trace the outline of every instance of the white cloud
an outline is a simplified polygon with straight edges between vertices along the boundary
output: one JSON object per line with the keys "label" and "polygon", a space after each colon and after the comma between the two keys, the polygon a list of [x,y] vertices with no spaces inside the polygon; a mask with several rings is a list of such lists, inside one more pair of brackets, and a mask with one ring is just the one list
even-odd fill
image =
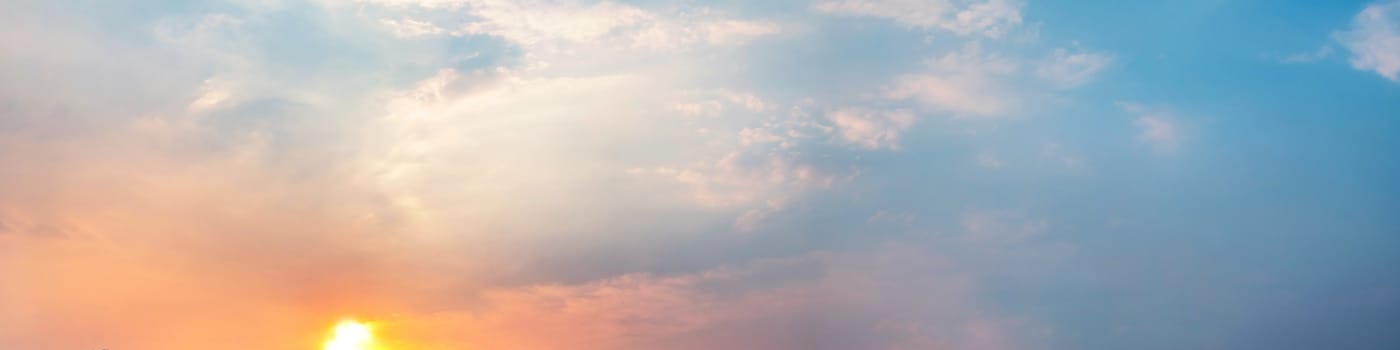
{"label": "white cloud", "polygon": [[699,23],[699,30],[710,45],[719,46],[726,46],[739,45],[761,37],[776,34],[780,32],[779,26],[772,23],[736,20],[716,20]]}
{"label": "white cloud", "polygon": [[1091,81],[1094,76],[1112,64],[1115,59],[1112,54],[1099,52],[1077,51],[1072,52],[1062,48],[1055,50],[1053,57],[1039,64],[1036,71],[1037,75],[1061,88],[1070,88],[1079,86]]}
{"label": "white cloud", "polygon": [[1301,64],[1318,62],[1334,55],[1335,51],[1332,46],[1327,45],[1321,47],[1314,51],[1294,54],[1282,58],[1280,62],[1292,64]]}
{"label": "white cloud", "polygon": [[833,122],[839,131],[842,138],[845,142],[869,149],[878,149],[882,148],[896,150],[900,149],[899,139],[901,134],[915,123],[915,115],[909,110],[881,111],[848,108],[836,110],[826,115]]}
{"label": "white cloud", "polygon": [[903,26],[922,29],[941,29],[964,35],[979,35],[992,38],[1002,37],[1022,23],[1021,9],[1023,5],[1017,0],[833,0],[817,3],[814,8],[822,12],[847,15],[880,17],[892,19]]}
{"label": "white cloud", "polygon": [[[466,4],[471,0],[356,0],[357,3],[364,3],[377,4],[391,6],[413,6],[429,8],[458,8]],[[334,0],[321,0],[329,2]]]}
{"label": "white cloud", "polygon": [[[595,196],[597,180],[626,174],[632,183],[652,183],[648,178],[665,180],[655,186],[679,188],[675,193],[653,191],[628,200],[684,205],[702,212],[753,211],[735,220],[735,229],[752,230],[772,213],[783,209],[782,204],[809,191],[825,189],[848,178],[845,172],[815,166],[793,147],[808,141],[826,139],[831,127],[821,125],[799,109],[773,115],[779,104],[752,93],[721,89],[693,91],[673,76],[658,73],[572,77],[539,77],[528,71],[461,72],[446,69],[436,76],[423,80],[416,89],[394,93],[387,116],[368,131],[382,146],[365,161],[368,175],[386,189],[392,202],[407,212],[420,214],[424,222],[440,222],[440,218],[478,217],[473,221],[501,226],[530,225],[535,221],[511,213],[545,210],[581,211],[590,206],[566,202]],[[606,149],[620,146],[642,150],[630,157],[614,155]],[[557,201],[529,200],[542,197],[561,198]],[[682,115],[704,115],[708,118],[678,118]],[[697,125],[707,132],[694,132]],[[466,201],[473,205],[451,204]]]}
{"label": "white cloud", "polygon": [[772,215],[786,209],[786,204],[808,192],[829,189],[837,184],[851,180],[851,175],[846,175],[806,163],[798,153],[770,149],[765,144],[744,144],[716,160],[695,162],[683,167],[636,168],[629,172],[635,175],[651,175],[669,179],[685,187],[689,201],[702,206],[718,209],[740,208],[744,211],[734,219],[733,228],[738,231],[746,232],[755,230]]}
{"label": "white cloud", "polygon": [[752,93],[742,92],[737,92],[725,90],[720,90],[719,92],[732,103],[742,107],[752,112],[763,112],[769,109],[771,103],[765,102],[764,99]]}
{"label": "white cloud", "polygon": [[1081,169],[1085,163],[1081,155],[1066,149],[1066,148],[1058,143],[1052,142],[1041,145],[1040,149],[1040,161],[1047,162],[1054,164],[1058,167],[1070,169]]}
{"label": "white cloud", "polygon": [[[639,167],[639,160],[691,151],[683,146],[703,144],[684,126],[651,113],[669,110],[668,98],[676,89],[674,77],[661,74],[627,74],[566,77],[542,77],[518,70],[464,71],[446,70],[421,82],[417,88],[393,93],[385,115],[365,128],[364,143],[370,145],[361,160],[362,177],[382,190],[387,201],[401,210],[415,226],[430,232],[456,232],[486,230],[545,233],[555,230],[554,223],[536,220],[538,213],[546,213],[562,222],[574,221],[575,229],[588,229],[582,222],[601,223],[598,213],[604,206],[580,202],[587,198],[612,197],[616,203],[671,203],[670,198],[649,193],[629,193],[615,187],[599,186],[628,176],[621,170]],[[619,148],[647,150],[626,156],[616,154]]]}
{"label": "white cloud", "polygon": [[1139,137],[1144,141],[1151,143],[1160,151],[1171,152],[1177,147],[1179,136],[1175,126],[1173,122],[1161,116],[1149,116],[1138,117],[1135,122],[1142,130]]}
{"label": "white cloud", "polygon": [[1003,56],[982,53],[980,47],[972,45],[960,50],[926,62],[927,69],[923,72],[901,76],[882,92],[884,97],[897,100],[913,99],[934,110],[948,112],[956,116],[993,116],[1002,115],[1013,109],[1015,102],[1012,91],[1014,87],[1006,82],[1020,70],[1020,64]]}
{"label": "white cloud", "polygon": [[1158,154],[1171,154],[1177,150],[1182,137],[1174,117],[1168,112],[1134,103],[1120,103],[1120,107],[1125,111],[1137,115],[1133,122],[1140,130],[1138,137],[1140,141],[1151,145]]}
{"label": "white cloud", "polygon": [[692,116],[715,116],[724,111],[724,106],[722,102],[715,100],[705,100],[707,101],[683,102],[677,103],[673,105],[673,109],[685,115]]}
{"label": "white cloud", "polygon": [[973,243],[1005,245],[1023,244],[1032,239],[1045,233],[1050,227],[1048,220],[1040,218],[1027,218],[1008,212],[973,212],[964,214],[960,220],[965,232],[963,239]]}
{"label": "white cloud", "polygon": [[487,35],[502,38],[526,49],[535,55],[577,57],[590,50],[648,52],[677,51],[699,46],[721,47],[742,45],[757,38],[778,33],[781,29],[774,23],[726,18],[707,10],[686,12],[660,12],[609,1],[598,2],[571,0],[523,1],[499,0],[370,0],[366,2],[388,6],[415,6],[453,11],[460,10],[475,19],[449,28],[416,19],[386,19],[382,22],[399,36],[406,37],[437,34],[450,35]]}
{"label": "white cloud", "polygon": [[415,37],[444,34],[447,30],[439,27],[432,23],[405,18],[400,20],[387,19],[381,20],[381,23],[388,28],[395,36],[403,38],[411,38]]}
{"label": "white cloud", "polygon": [[932,109],[950,112],[957,116],[992,116],[1004,114],[1010,107],[1011,102],[995,87],[994,83],[977,74],[936,75],[926,74],[901,76],[883,95],[891,99],[913,99]]}
{"label": "white cloud", "polygon": [[712,162],[701,162],[682,168],[656,168],[653,173],[670,177],[691,188],[695,201],[704,205],[718,207],[750,205],[757,202],[762,203],[782,202],[801,190],[815,188],[827,188],[842,179],[803,162],[792,154],[772,152],[750,152],[734,151]]}
{"label": "white cloud", "polygon": [[703,110],[710,118],[687,120],[705,123],[698,132],[706,145],[695,149],[707,149],[700,160],[649,167],[639,167],[629,171],[634,175],[660,176],[683,186],[689,201],[710,208],[726,210],[743,210],[734,221],[734,229],[741,232],[754,230],[772,215],[786,209],[786,204],[810,192],[826,190],[854,178],[853,170],[814,165],[810,155],[801,150],[801,145],[828,140],[836,128],[816,119],[801,107],[805,102],[778,114],[781,104],[749,93],[726,90],[684,93],[687,98],[701,98],[703,102],[682,105],[679,109],[683,114],[690,114],[691,106]]}
{"label": "white cloud", "polygon": [[740,130],[739,135],[739,141],[741,145],[753,145],[769,143],[779,144],[783,148],[789,148],[792,144],[789,138],[783,135],[774,134],[773,130],[765,128],[745,128]]}
{"label": "white cloud", "polygon": [[[388,152],[376,161],[376,177],[395,194],[395,202],[413,212],[444,212],[451,205],[436,205],[464,199],[508,197],[505,193],[537,189],[571,193],[594,191],[585,181],[626,173],[634,177],[630,182],[650,176],[678,186],[684,204],[726,212],[752,210],[734,221],[736,230],[755,229],[768,214],[783,209],[779,204],[808,190],[829,187],[842,177],[811,165],[790,148],[823,131],[812,122],[780,113],[779,104],[749,92],[719,88],[696,90],[685,73],[698,70],[696,56],[669,54],[728,48],[780,32],[779,26],[770,22],[735,19],[708,8],[658,9],[611,1],[544,0],[536,1],[463,0],[456,3],[430,2],[425,6],[461,12],[472,20],[458,25],[434,24],[449,31],[437,32],[412,18],[386,23],[406,36],[429,32],[445,35],[490,35],[521,47],[523,65],[479,78],[501,81],[469,89],[433,87],[433,78],[423,82],[428,91],[402,93],[381,132],[390,131]],[[580,150],[585,146],[608,147],[628,144],[641,155],[579,159],[566,153],[607,154],[616,152]],[[445,174],[463,178],[483,177],[451,190],[425,190]],[[532,205],[519,200],[477,200],[497,212],[519,211],[509,205]],[[583,137],[579,131],[605,126],[616,134]],[[460,72],[448,72],[449,84],[465,84]],[[556,167],[579,169],[567,175],[547,170]],[[409,1],[396,1],[385,5],[423,6]],[[495,222],[505,216],[476,214]],[[623,66],[629,74],[608,76]],[[579,145],[576,139],[590,139],[594,144]],[[664,194],[644,200],[665,200]],[[680,115],[706,118],[665,118]]]}
{"label": "white cloud", "polygon": [[648,12],[635,7],[606,2],[591,4],[577,2],[539,3],[483,0],[474,1],[471,8],[472,14],[480,17],[481,21],[468,24],[464,30],[468,33],[498,36],[526,47],[534,47],[553,44],[566,44],[577,45],[595,43],[621,44],[627,46],[669,45],[661,32],[651,31],[652,27],[669,25]]}
{"label": "white cloud", "polygon": [[609,2],[589,4],[575,1],[561,1],[545,3],[524,3],[513,1],[480,0],[472,2],[472,13],[480,17],[481,21],[470,23],[462,30],[466,33],[497,36],[532,49],[569,50],[564,47],[627,48],[649,50],[680,49],[697,44],[705,44],[721,46],[742,44],[752,39],[777,32],[777,26],[769,23],[751,22],[700,15],[669,15],[652,12],[636,7]]}
{"label": "white cloud", "polygon": [[728,112],[744,113],[749,112],[753,113],[764,112],[772,108],[772,103],[752,93],[733,91],[722,89],[703,91],[688,91],[680,97],[687,101],[675,103],[672,108],[688,116],[697,116],[716,117]]}
{"label": "white cloud", "polygon": [[[996,44],[989,45],[981,39],[967,39],[961,47],[926,60],[922,70],[901,75],[881,88],[880,96],[888,100],[909,100],[919,103],[928,111],[945,113],[952,117],[1002,117],[1026,112],[1026,107],[1055,99],[1056,90],[1067,90],[1092,82],[1101,73],[1112,66],[1117,57],[1113,53],[1080,48],[1076,41],[1072,47],[1055,49],[1046,56],[1018,41],[1006,45]],[[1017,3],[1002,1],[967,2],[939,1],[935,2],[853,0],[818,4],[820,9],[841,12],[880,13],[912,23],[924,23],[932,18],[918,12],[925,10],[937,12],[942,8],[964,6],[968,9],[957,16],[961,23],[984,23],[969,27],[984,28],[997,28],[991,18],[1015,18],[1015,24],[1020,21]],[[1008,15],[1003,17],[978,15],[984,13]]]}
{"label": "white cloud", "polygon": [[1336,40],[1352,53],[1351,64],[1355,69],[1373,71],[1390,80],[1400,82],[1400,1],[1372,3],[1354,17],[1352,26],[1349,30],[1335,34]]}
{"label": "white cloud", "polygon": [[203,85],[200,96],[193,101],[187,106],[187,110],[192,113],[200,113],[207,112],[230,103],[233,98],[232,88],[228,86],[228,83],[215,80],[206,80]]}
{"label": "white cloud", "polygon": [[984,167],[992,169],[1000,169],[1004,167],[1004,161],[994,153],[990,152],[982,152],[977,155],[976,160],[977,164]]}

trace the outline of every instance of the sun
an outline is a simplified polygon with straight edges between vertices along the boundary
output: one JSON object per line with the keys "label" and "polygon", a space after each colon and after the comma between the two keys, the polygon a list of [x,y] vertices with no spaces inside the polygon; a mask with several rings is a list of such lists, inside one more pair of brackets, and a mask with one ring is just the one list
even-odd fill
{"label": "sun", "polygon": [[374,350],[372,329],[370,325],[353,320],[344,320],[335,326],[329,338],[324,345],[323,350]]}

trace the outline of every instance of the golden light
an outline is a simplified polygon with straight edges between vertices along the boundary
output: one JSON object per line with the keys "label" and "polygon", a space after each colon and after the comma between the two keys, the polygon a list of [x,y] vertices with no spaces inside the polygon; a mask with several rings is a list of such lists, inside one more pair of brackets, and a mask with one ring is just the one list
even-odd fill
{"label": "golden light", "polygon": [[367,324],[358,322],[354,320],[345,320],[336,325],[332,332],[331,336],[324,345],[324,350],[373,350],[373,336],[371,327]]}

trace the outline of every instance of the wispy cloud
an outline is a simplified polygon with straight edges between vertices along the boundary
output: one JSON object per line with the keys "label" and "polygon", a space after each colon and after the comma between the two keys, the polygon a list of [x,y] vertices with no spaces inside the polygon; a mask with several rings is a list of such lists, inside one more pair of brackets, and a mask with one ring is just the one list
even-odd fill
{"label": "wispy cloud", "polygon": [[900,134],[913,125],[915,121],[915,117],[912,112],[905,110],[883,112],[855,109],[842,109],[828,113],[827,117],[833,122],[838,129],[844,141],[866,148],[873,149],[887,148],[896,150],[900,148],[899,142]]}
{"label": "wispy cloud", "polygon": [[878,17],[891,19],[903,26],[921,29],[939,29],[963,35],[974,35],[997,38],[1003,37],[1022,24],[1022,4],[1015,0],[947,0],[925,1],[891,0],[834,0],[818,2],[814,8],[821,12],[844,15]]}
{"label": "wispy cloud", "polygon": [[1181,141],[1182,135],[1172,114],[1157,108],[1149,107],[1135,103],[1119,103],[1120,107],[1125,111],[1135,115],[1134,124],[1139,130],[1138,140],[1151,146],[1156,153],[1167,155],[1172,154],[1176,152]]}
{"label": "wispy cloud", "polygon": [[1088,83],[1102,71],[1112,65],[1115,59],[1114,55],[1102,52],[1092,52],[1080,50],[1072,51],[1062,48],[1056,49],[1052,57],[1039,63],[1035,71],[1041,78],[1045,79],[1062,88],[1073,88]]}
{"label": "wispy cloud", "polygon": [[1280,62],[1291,64],[1302,64],[1318,62],[1329,58],[1335,54],[1333,47],[1329,45],[1325,45],[1312,52],[1306,52],[1290,55],[1282,58]]}
{"label": "wispy cloud", "polygon": [[763,36],[777,34],[781,29],[776,23],[729,18],[706,11],[674,12],[661,12],[609,1],[556,0],[536,2],[485,0],[374,0],[369,3],[393,6],[415,6],[429,8],[448,8],[474,20],[455,20],[445,24],[411,18],[387,18],[380,20],[397,35],[404,37],[431,35],[487,35],[505,39],[538,55],[584,57],[580,50],[612,50],[618,52],[660,52],[685,50],[698,46],[737,46]]}
{"label": "wispy cloud", "polygon": [[921,72],[903,75],[897,78],[881,92],[885,98],[895,100],[915,100],[931,111],[942,112],[955,117],[997,117],[1018,114],[1038,102],[1031,99],[1059,90],[1074,88],[1088,83],[1113,63],[1115,57],[1110,53],[1057,49],[1047,58],[1029,58],[1019,55],[1015,56],[984,49],[982,45],[972,42],[960,49],[925,61],[925,69]]}
{"label": "wispy cloud", "polygon": [[901,76],[882,93],[888,99],[914,99],[932,110],[949,112],[957,116],[993,116],[1002,115],[1015,108],[1016,101],[1012,92],[1014,88],[1006,82],[1021,70],[1021,64],[1008,57],[984,52],[979,46],[970,45],[960,50],[926,61],[927,72]]}

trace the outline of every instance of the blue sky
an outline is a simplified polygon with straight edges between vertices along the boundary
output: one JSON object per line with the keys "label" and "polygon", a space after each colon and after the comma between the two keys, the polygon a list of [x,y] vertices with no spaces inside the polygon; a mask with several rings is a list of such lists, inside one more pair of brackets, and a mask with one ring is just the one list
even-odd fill
{"label": "blue sky", "polygon": [[384,349],[1317,349],[1400,348],[1400,157],[1400,1],[1228,1],[843,0],[721,1],[464,0],[18,1],[0,6],[0,222],[0,348],[313,349],[334,320],[353,316],[373,323]]}

